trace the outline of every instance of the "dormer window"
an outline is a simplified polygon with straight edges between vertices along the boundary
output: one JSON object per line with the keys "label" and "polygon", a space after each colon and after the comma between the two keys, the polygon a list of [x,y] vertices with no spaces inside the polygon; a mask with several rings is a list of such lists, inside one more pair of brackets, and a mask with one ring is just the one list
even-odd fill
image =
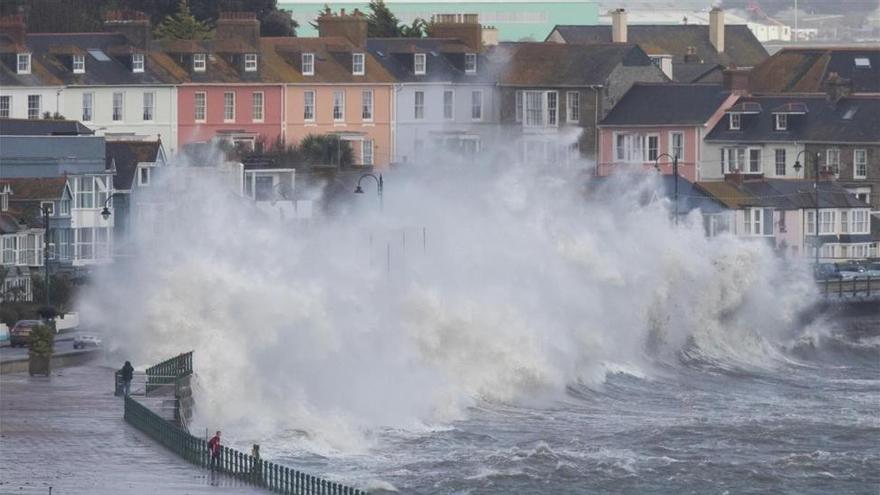
{"label": "dormer window", "polygon": [[193,72],[205,72],[206,68],[206,63],[207,57],[205,53],[195,53],[193,56]]}
{"label": "dormer window", "polygon": [[144,54],[132,54],[132,72],[137,73],[144,73],[145,61]]}
{"label": "dormer window", "polygon": [[302,74],[308,76],[314,75],[314,53],[302,53]]}
{"label": "dormer window", "polygon": [[741,113],[729,113],[729,130],[741,130]]}
{"label": "dormer window", "polygon": [[365,75],[365,57],[364,53],[354,53],[352,60],[352,69],[353,75]]}
{"label": "dormer window", "polygon": [[73,55],[72,62],[72,70],[74,74],[81,74],[85,73],[85,55]]}
{"label": "dormer window", "polygon": [[474,53],[466,53],[465,56],[465,72],[469,74],[473,74],[477,72],[477,55]]}
{"label": "dormer window", "polygon": [[865,57],[858,57],[854,59],[854,61],[855,67],[861,69],[870,69],[871,67],[871,63],[869,58]]}
{"label": "dormer window", "polygon": [[775,114],[775,131],[783,131],[787,130],[788,114]]}
{"label": "dormer window", "polygon": [[244,67],[246,72],[253,72],[257,71],[257,53],[246,53],[245,56],[245,63]]}
{"label": "dormer window", "polygon": [[414,54],[414,74],[418,75],[422,75],[426,74],[426,54],[420,53],[416,53],[418,54]]}
{"label": "dormer window", "polygon": [[17,74],[31,74],[31,53],[17,53]]}

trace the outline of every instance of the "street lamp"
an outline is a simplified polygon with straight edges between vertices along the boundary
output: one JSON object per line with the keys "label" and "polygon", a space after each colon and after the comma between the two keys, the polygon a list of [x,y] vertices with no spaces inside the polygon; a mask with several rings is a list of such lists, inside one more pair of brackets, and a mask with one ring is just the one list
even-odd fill
{"label": "street lamp", "polygon": [[101,212],[101,216],[106,222],[112,214],[108,207],[108,205],[112,198],[118,195],[120,195],[123,193],[113,193],[106,199]]}
{"label": "street lamp", "polygon": [[660,166],[659,162],[660,158],[665,157],[672,159],[672,173],[674,177],[674,223],[678,225],[678,195],[679,197],[678,188],[678,155],[672,156],[667,153],[662,153],[655,158],[655,168],[660,172]]}
{"label": "street lamp", "polygon": [[364,191],[361,185],[361,181],[365,178],[369,177],[376,181],[377,185],[377,190],[380,206],[380,210],[384,210],[383,195],[383,189],[384,183],[383,179],[381,175],[377,176],[371,173],[366,173],[360,176],[354,193],[363,195]]}
{"label": "street lamp", "polygon": [[49,265],[49,251],[50,229],[49,220],[50,210],[54,208],[54,203],[47,203],[42,206],[42,210],[44,221],[44,262],[45,284],[45,299],[47,311],[51,307],[50,290]]}
{"label": "street lamp", "polygon": [[[815,205],[815,215],[814,219],[815,229],[815,263],[818,267],[819,259],[820,238],[819,229],[819,160],[819,154],[817,153],[815,161],[815,174],[814,183]],[[795,158],[795,162],[793,166],[796,172],[800,172],[800,170],[806,166],[806,148],[797,154]],[[804,155],[804,164],[803,167],[799,161],[800,155]]]}

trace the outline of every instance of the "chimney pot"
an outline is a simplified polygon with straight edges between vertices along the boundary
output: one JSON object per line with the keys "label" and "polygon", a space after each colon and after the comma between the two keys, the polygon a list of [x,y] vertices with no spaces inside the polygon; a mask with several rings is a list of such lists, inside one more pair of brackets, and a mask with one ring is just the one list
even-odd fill
{"label": "chimney pot", "polygon": [[326,10],[325,13],[317,18],[319,37],[340,37],[348,39],[351,43],[357,47],[362,48],[366,47],[367,33],[367,21],[366,17],[356,10],[351,14],[345,14],[345,10],[341,9],[339,15],[334,15],[331,10]]}
{"label": "chimney pot", "polygon": [[709,35],[710,41],[718,53],[723,53],[725,50],[725,34],[724,11],[718,7],[714,7],[710,12]]}
{"label": "chimney pot", "polygon": [[612,41],[615,43],[627,43],[627,11],[621,7],[610,12],[612,19]]}
{"label": "chimney pot", "polygon": [[111,10],[106,12],[104,19],[104,29],[108,32],[117,32],[123,34],[133,46],[143,49],[147,49],[152,39],[149,17],[143,12],[131,10]]}

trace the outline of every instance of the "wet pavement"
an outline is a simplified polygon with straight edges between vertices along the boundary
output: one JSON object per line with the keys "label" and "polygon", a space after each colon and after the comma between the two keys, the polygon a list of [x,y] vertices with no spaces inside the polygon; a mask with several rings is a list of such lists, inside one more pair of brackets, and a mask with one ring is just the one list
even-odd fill
{"label": "wet pavement", "polygon": [[123,421],[123,402],[112,394],[113,370],[95,364],[57,370],[49,377],[31,377],[24,373],[0,375],[0,494],[49,494],[57,495],[68,494],[165,494],[210,493],[233,494],[262,493],[237,481],[222,477],[212,478],[210,473],[189,464]]}

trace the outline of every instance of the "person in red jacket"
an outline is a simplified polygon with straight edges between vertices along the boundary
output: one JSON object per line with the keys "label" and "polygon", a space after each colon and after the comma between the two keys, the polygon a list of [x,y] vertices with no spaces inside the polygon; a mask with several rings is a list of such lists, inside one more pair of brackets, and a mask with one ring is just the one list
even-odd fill
{"label": "person in red jacket", "polygon": [[213,470],[214,472],[215,466],[219,466],[220,462],[221,448],[221,432],[217,431],[215,435],[209,440],[207,445],[211,456],[210,466],[212,472]]}

